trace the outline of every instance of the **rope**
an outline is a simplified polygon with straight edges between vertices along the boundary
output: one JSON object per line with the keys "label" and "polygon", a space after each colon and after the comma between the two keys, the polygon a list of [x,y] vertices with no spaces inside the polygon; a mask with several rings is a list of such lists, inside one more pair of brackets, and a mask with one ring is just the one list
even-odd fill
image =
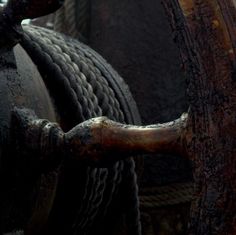
{"label": "rope", "polygon": [[[56,106],[63,118],[63,120],[67,120],[67,128],[71,128],[79,122],[94,116],[98,116],[105,115],[111,118],[122,122],[126,119],[130,119],[128,111],[125,117],[120,107],[124,107],[131,112],[130,107],[124,105],[125,102],[120,95],[118,102],[117,96],[118,92],[114,90],[115,85],[120,89],[117,81],[112,81],[118,76],[114,73],[110,72],[110,67],[105,69],[106,66],[98,66],[101,62],[100,56],[94,57],[94,52],[91,53],[91,49],[80,43],[71,41],[66,43],[63,37],[46,29],[40,29],[32,27],[26,27],[26,33],[22,42],[22,45],[37,65],[52,96],[55,101]],[[75,222],[78,225],[75,232],[80,233],[80,231],[84,233],[91,227],[95,218],[99,214],[99,210],[106,210],[106,208],[100,208],[102,205],[106,207],[110,205],[113,195],[121,182],[122,163],[120,162],[111,167],[104,175],[103,169],[88,169],[86,178],[87,180],[82,198],[86,200],[82,202],[87,206],[82,206],[78,211]],[[106,179],[108,174],[113,175],[113,184]],[[104,198],[110,199],[104,203]],[[138,213],[138,207],[134,208]],[[135,193],[137,200],[137,191]],[[64,94],[62,98],[60,94]],[[122,105],[119,103],[121,99]]]}
{"label": "rope", "polygon": [[[111,193],[108,192],[107,195],[106,199],[104,201],[104,205],[103,203],[102,207],[105,208],[102,212],[102,217],[106,215],[107,211],[108,208],[112,201],[113,197],[114,197],[117,195],[118,187],[112,182],[116,182],[117,185],[121,185],[120,184],[122,180],[122,174],[124,166],[124,162],[123,161],[119,161],[121,162],[118,162],[113,166],[114,170],[110,172],[109,176],[108,177],[108,181],[107,183],[111,191]],[[116,168],[117,170],[117,171],[115,170]]]}
{"label": "rope", "polygon": [[[100,172],[100,176],[97,177],[99,184],[93,189],[94,199],[92,203],[93,205],[88,212],[88,218],[83,220],[81,228],[85,223],[88,228],[93,224],[93,221],[97,215],[101,206],[103,200],[104,194],[104,192],[106,188],[106,184],[108,173],[107,169],[106,171]],[[77,227],[78,229],[79,225],[77,222]],[[85,229],[85,231],[88,230],[90,229]],[[101,175],[104,174],[103,176]],[[74,233],[77,234],[79,233]]]}
{"label": "rope", "polygon": [[176,205],[182,203],[187,203],[192,201],[194,196],[193,195],[193,185],[192,181],[187,183],[178,183],[166,186],[157,187],[153,188],[145,188],[141,190],[139,199],[140,201],[140,205],[141,209],[147,209],[163,207],[163,206]]}
{"label": "rope", "polygon": [[[73,227],[74,233],[74,234],[83,233],[80,231],[84,231],[88,230],[86,228],[90,226],[92,224],[93,220],[97,214],[100,206],[103,199],[103,194],[106,186],[106,182],[108,173],[109,172],[105,169],[102,171],[96,168],[91,171],[92,176],[91,174],[90,178],[92,179],[92,184],[89,188],[93,189],[92,190],[92,191],[89,195],[87,192],[84,196],[83,200],[87,203],[83,203],[81,207],[81,211],[83,211],[83,213],[80,212],[75,220]],[[87,216],[82,216],[82,214],[87,214]],[[90,198],[89,199],[88,201],[86,197]],[[91,204],[93,205],[91,208]]]}
{"label": "rope", "polygon": [[[72,97],[69,99],[76,105],[75,109],[79,110],[74,114],[78,114],[77,119],[85,120],[91,117],[101,115],[100,111],[98,115],[91,110],[95,110],[89,101],[89,94],[87,94],[87,90],[83,88],[89,87],[83,79],[77,80],[85,82],[77,85],[73,84],[73,78],[72,74],[68,73],[68,69],[64,67],[64,62],[68,65],[71,60],[65,54],[61,53],[59,57],[60,60],[56,62],[58,66],[56,67],[59,72],[57,78],[59,81],[59,73],[63,80],[63,85],[67,88],[67,93],[71,93]],[[89,211],[90,208],[94,208],[94,205],[91,203],[96,200],[98,195],[94,195],[93,191],[96,184],[101,183],[95,174],[98,171],[102,171],[102,169],[97,170],[92,168],[88,170],[87,177],[89,179],[89,183],[84,194],[83,201],[83,205],[79,212],[78,217],[83,218],[83,220],[88,221],[90,216]],[[113,98],[115,99],[109,91],[109,89],[102,89],[101,83],[99,84],[100,90],[106,91],[103,93],[99,93],[100,100],[102,100],[102,105],[105,105],[111,108],[111,109],[116,107],[113,101],[111,106],[108,101]],[[47,44],[36,44],[41,46],[40,51],[46,53],[45,50],[47,49],[45,45],[50,48],[51,57],[44,55],[46,59],[45,61],[49,64],[54,64],[55,67],[55,61],[49,61],[56,58],[56,55],[53,55],[55,48],[51,48],[50,44],[48,44],[53,42],[47,41]],[[87,73],[82,78],[89,76],[89,72],[84,71],[88,71],[83,68],[84,63],[82,63],[82,73]],[[102,99],[102,95],[109,95],[110,99],[106,98],[107,99]],[[109,114],[112,115],[116,114],[119,116],[118,112],[114,112],[110,111]],[[84,230],[85,224],[79,228]],[[75,88],[81,88],[80,92]],[[75,71],[75,74],[78,74],[78,71]],[[104,104],[106,100],[109,103]],[[92,77],[96,79],[96,75]],[[35,40],[30,39],[35,43]],[[78,225],[82,225],[82,222],[81,223]],[[63,78],[63,76],[67,78]],[[106,83],[103,84],[107,85]],[[86,196],[89,195],[89,197]]]}
{"label": "rope", "polygon": [[[64,90],[66,96],[69,95],[68,101],[74,104],[73,110],[68,110],[68,106],[66,102],[65,107],[70,113],[73,118],[70,128],[78,124],[78,120],[82,121],[94,117],[104,115],[114,119],[121,120],[124,118],[124,114],[120,109],[120,105],[117,99],[116,99],[114,91],[110,88],[106,79],[97,68],[93,67],[91,63],[88,62],[88,59],[83,58],[82,52],[78,51],[71,53],[71,48],[65,45],[59,45],[62,44],[59,40],[44,38],[48,36],[48,31],[37,35],[37,40],[32,34],[28,40],[32,40],[31,44],[34,48],[38,47],[37,52],[43,54],[43,64],[50,63],[53,77],[51,79],[57,83],[57,88],[59,88],[59,83]],[[93,110],[99,107],[98,114]],[[59,102],[58,106],[62,106],[63,104]],[[55,44],[61,47],[54,46]]]}
{"label": "rope", "polygon": [[138,190],[137,181],[137,177],[135,171],[135,164],[133,158],[125,160],[126,164],[125,166],[127,167],[127,168],[125,172],[125,175],[123,179],[124,180],[123,185],[124,183],[123,196],[125,201],[126,217],[127,234],[130,234],[141,235],[141,224],[139,207]]}

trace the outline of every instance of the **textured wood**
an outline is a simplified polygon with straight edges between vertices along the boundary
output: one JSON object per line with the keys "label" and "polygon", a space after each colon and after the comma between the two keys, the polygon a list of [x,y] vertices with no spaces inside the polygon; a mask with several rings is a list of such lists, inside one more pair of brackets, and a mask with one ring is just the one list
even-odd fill
{"label": "textured wood", "polygon": [[191,209],[191,218],[189,230],[189,234],[207,235],[214,234],[218,235],[227,234],[235,234],[235,215],[236,207],[235,203],[236,195],[235,161],[236,145],[235,137],[236,126],[235,113],[236,107],[235,80],[234,75],[235,69],[234,65],[235,61],[234,43],[236,36],[234,33],[235,21],[235,9],[232,1],[212,0],[179,1],[172,1],[166,1],[166,8],[172,23],[173,28],[176,32],[178,41],[181,51],[184,64],[189,76],[188,83],[188,95],[190,103],[189,118],[186,133],[186,147],[188,154],[192,159],[195,165],[194,173],[195,185],[195,199]]}

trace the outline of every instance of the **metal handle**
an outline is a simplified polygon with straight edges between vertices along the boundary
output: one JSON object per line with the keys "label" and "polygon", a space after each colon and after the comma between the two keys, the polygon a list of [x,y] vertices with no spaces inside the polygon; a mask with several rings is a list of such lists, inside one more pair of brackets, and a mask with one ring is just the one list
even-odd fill
{"label": "metal handle", "polygon": [[54,166],[58,164],[63,160],[68,160],[83,161],[96,166],[104,166],[114,162],[128,157],[132,154],[163,152],[169,153],[171,151],[182,153],[182,140],[181,135],[182,131],[185,127],[187,116],[183,116],[175,121],[164,124],[158,124],[150,126],[138,126],[126,125],[112,121],[104,117],[100,117],[91,119],[79,124],[65,134],[57,124],[50,122],[44,119],[39,119],[31,110],[14,108],[12,119],[12,129],[15,134],[11,139],[17,142],[13,144],[21,150],[21,152],[30,153],[34,155],[38,155],[40,164],[44,164],[42,168],[46,169]]}

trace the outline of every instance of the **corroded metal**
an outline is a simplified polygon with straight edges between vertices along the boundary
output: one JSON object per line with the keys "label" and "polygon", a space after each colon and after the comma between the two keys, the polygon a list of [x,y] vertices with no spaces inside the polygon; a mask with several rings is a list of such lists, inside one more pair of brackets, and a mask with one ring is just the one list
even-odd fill
{"label": "corroded metal", "polygon": [[[139,126],[127,125],[115,122],[103,117],[93,118],[78,125],[66,133],[56,124],[43,119],[39,119],[32,111],[25,109],[16,109],[12,112],[13,118],[13,124],[14,135],[12,138],[16,143],[21,152],[28,152],[29,155],[36,154],[42,156],[41,161],[49,165],[54,162],[56,164],[63,160],[75,159],[79,162],[85,162],[90,165],[94,165],[102,167],[106,165],[130,156],[130,154],[134,154],[162,152],[166,153],[177,152],[184,154],[183,150],[182,133],[188,117],[184,115],[179,119],[169,123],[149,126]],[[112,159],[110,157],[113,152]]]}

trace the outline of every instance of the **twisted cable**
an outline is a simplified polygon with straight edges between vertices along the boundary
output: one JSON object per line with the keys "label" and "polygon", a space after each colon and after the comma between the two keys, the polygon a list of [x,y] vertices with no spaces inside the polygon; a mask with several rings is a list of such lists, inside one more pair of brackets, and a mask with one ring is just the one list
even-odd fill
{"label": "twisted cable", "polygon": [[[62,106],[61,110],[65,110],[69,113],[65,115],[71,126],[69,128],[81,121],[96,116],[105,115],[118,121],[122,121],[126,118],[121,110],[122,107],[117,99],[117,93],[114,92],[111,85],[116,84],[111,78],[107,80],[108,77],[114,76],[114,74],[110,73],[102,66],[98,66],[101,61],[99,57],[93,57],[94,53],[89,50],[86,46],[77,42],[75,47],[72,41],[65,43],[64,37],[45,29],[41,29],[30,27],[26,27],[26,33],[22,42],[23,46],[38,66],[42,74],[48,74],[44,80],[52,95],[58,108]],[[99,176],[103,174],[103,170],[87,170],[87,176],[88,182],[83,194],[87,201],[82,202],[88,205],[80,209],[77,218],[84,218],[76,223],[82,226],[77,226],[76,231],[84,230],[88,230],[99,211],[99,205],[109,206],[114,193],[121,181],[121,175],[122,163],[118,163],[113,168],[109,168],[107,174],[114,175],[113,184],[107,184],[105,175],[103,179],[92,173],[95,171],[99,172]],[[65,101],[61,100],[57,100],[57,94],[63,92]],[[103,194],[106,194],[108,199],[107,204],[103,200]],[[69,110],[67,106],[68,100],[70,104]],[[89,200],[85,195],[90,195]],[[54,84],[58,86],[55,88]]]}

